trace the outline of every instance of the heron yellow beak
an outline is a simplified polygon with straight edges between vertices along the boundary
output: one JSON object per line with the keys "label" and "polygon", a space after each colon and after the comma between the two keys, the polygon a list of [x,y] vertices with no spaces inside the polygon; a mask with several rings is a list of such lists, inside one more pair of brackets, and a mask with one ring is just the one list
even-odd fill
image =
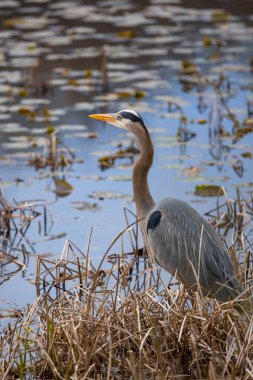
{"label": "heron yellow beak", "polygon": [[116,117],[114,115],[110,114],[92,114],[88,116],[91,118],[96,119],[102,121],[104,121],[111,124],[115,125],[117,121]]}

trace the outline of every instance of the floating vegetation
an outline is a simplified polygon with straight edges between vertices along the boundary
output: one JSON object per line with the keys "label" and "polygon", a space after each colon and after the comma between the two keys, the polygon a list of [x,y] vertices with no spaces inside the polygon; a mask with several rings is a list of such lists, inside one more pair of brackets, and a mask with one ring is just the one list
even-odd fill
{"label": "floating vegetation", "polygon": [[131,97],[135,97],[136,99],[140,99],[144,98],[147,94],[146,92],[139,90],[134,91],[134,92],[130,90],[120,90],[117,92],[117,96],[120,98],[126,98],[126,99]]}
{"label": "floating vegetation", "polygon": [[116,153],[109,155],[101,157],[98,159],[101,170],[104,170],[113,167],[117,159],[122,159],[127,158],[132,160],[135,154],[136,154],[140,151],[132,146],[128,147],[130,148],[123,149],[119,149]]}
{"label": "floating vegetation", "polygon": [[208,197],[215,197],[222,193],[222,189],[220,186],[207,184],[202,184],[200,185],[196,185],[195,188],[195,195],[199,196]]}
{"label": "floating vegetation", "polygon": [[[39,169],[49,167],[53,168],[55,170],[60,167],[64,167],[70,165],[74,162],[83,162],[79,160],[76,160],[75,155],[68,147],[64,146],[60,143],[54,128],[55,127],[49,126],[47,128],[47,136],[48,136],[46,149],[46,153],[41,154],[37,153],[30,159],[29,164],[35,166],[36,169]],[[57,182],[56,187],[57,189]]]}
{"label": "floating vegetation", "polygon": [[129,202],[133,201],[132,200],[132,196],[126,194],[118,193],[120,192],[106,191],[95,191],[90,194],[89,197],[92,198],[99,200],[112,199],[123,199]]}
{"label": "floating vegetation", "polygon": [[220,23],[224,22],[228,21],[228,20],[231,16],[231,14],[226,11],[222,9],[216,9],[218,10],[213,10],[212,12],[212,16],[215,22],[222,22]]}
{"label": "floating vegetation", "polygon": [[53,178],[54,180],[55,189],[54,191],[58,196],[63,197],[70,195],[73,190],[73,186],[65,179],[55,177]]}
{"label": "floating vegetation", "polygon": [[119,37],[126,38],[134,38],[138,35],[137,34],[135,31],[129,30],[125,30],[121,31],[118,33]]}
{"label": "floating vegetation", "polygon": [[243,152],[241,155],[242,157],[247,158],[252,158],[253,154],[252,156],[252,152]]}
{"label": "floating vegetation", "polygon": [[190,166],[192,167],[187,167],[183,168],[181,173],[183,173],[181,174],[187,177],[194,178],[198,178],[200,174],[201,173],[202,173],[204,169],[200,167],[196,167]]}
{"label": "floating vegetation", "polygon": [[238,140],[242,138],[243,136],[253,132],[253,119],[246,119],[243,125],[236,129],[235,134],[235,139]]}
{"label": "floating vegetation", "polygon": [[188,60],[184,60],[183,62],[182,60],[182,68],[180,74],[185,75],[192,75],[197,74],[199,73],[199,69],[197,68],[195,64]]}
{"label": "floating vegetation", "polygon": [[71,203],[73,208],[79,211],[101,211],[102,208],[96,203],[93,203],[81,201],[74,201],[72,202]]}

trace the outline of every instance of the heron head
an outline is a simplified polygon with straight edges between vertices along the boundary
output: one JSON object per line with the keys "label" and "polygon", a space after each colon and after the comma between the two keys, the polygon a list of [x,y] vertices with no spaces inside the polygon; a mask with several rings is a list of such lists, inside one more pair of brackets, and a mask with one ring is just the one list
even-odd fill
{"label": "heron head", "polygon": [[129,131],[135,134],[138,134],[138,131],[144,130],[148,135],[147,129],[145,125],[141,116],[136,112],[132,110],[126,109],[127,110],[122,110],[114,114],[93,114],[88,116],[90,117],[99,120],[104,121],[117,127],[121,129],[124,129]]}

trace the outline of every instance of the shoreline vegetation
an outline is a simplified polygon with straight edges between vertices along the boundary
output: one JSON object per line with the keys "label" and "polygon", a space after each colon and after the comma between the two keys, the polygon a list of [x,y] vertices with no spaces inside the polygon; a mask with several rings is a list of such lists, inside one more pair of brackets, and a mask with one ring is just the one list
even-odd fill
{"label": "shoreline vegetation", "polygon": [[[92,231],[84,254],[72,242],[66,241],[62,254],[57,260],[38,257],[35,284],[37,291],[37,299],[22,312],[13,312],[5,316],[7,323],[1,335],[0,344],[1,357],[0,374],[2,380],[17,379],[199,379],[251,379],[253,375],[253,327],[252,310],[239,310],[240,298],[223,304],[211,299],[201,297],[201,294],[187,291],[172,278],[170,283],[162,277],[160,269],[149,259],[138,245],[138,227],[135,221],[130,225],[126,216],[127,225],[112,242],[98,266],[93,265],[89,252]],[[217,197],[217,209],[207,214],[212,217],[212,224],[226,235],[230,232],[233,244],[228,248],[238,276],[246,291],[241,297],[241,302],[252,293],[253,268],[252,251],[252,214],[253,206],[252,193],[247,200],[238,190],[237,198],[232,200],[224,193],[226,202]],[[124,245],[125,239],[130,239],[134,252],[125,253]],[[11,232],[11,215],[8,207],[9,235]]]}

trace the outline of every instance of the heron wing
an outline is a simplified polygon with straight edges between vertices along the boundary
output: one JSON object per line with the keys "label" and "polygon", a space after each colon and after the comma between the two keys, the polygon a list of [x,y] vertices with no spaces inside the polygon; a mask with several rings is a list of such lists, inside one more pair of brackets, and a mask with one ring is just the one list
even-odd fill
{"label": "heron wing", "polygon": [[[235,276],[231,261],[223,243],[218,234],[207,222],[204,218],[199,215],[194,209],[185,202],[176,199],[166,198],[155,206],[149,215],[147,221],[147,231],[149,243],[160,265],[172,274],[176,271],[180,280],[190,286],[196,283],[196,275],[206,287],[210,287],[214,282],[223,284],[227,282],[233,288],[237,287],[238,283]],[[161,215],[158,219],[158,211]]]}

